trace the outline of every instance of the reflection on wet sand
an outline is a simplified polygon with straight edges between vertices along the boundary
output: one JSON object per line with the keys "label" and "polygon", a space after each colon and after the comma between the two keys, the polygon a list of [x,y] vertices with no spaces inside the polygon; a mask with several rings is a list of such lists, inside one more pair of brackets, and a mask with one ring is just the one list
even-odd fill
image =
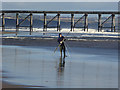
{"label": "reflection on wet sand", "polygon": [[57,80],[57,84],[58,88],[59,86],[63,86],[64,82],[64,74],[65,62],[65,57],[62,58],[60,55],[59,63],[57,71],[58,75]]}
{"label": "reflection on wet sand", "polygon": [[[3,81],[6,82],[17,84],[30,86],[30,85],[38,87],[40,86],[51,87],[66,88],[64,87],[75,88],[100,88],[104,88],[109,87],[114,88],[118,86],[117,83],[118,78],[117,77],[118,73],[116,72],[118,71],[117,67],[118,63],[114,60],[117,59],[116,53],[115,52],[117,51],[109,51],[109,54],[111,55],[104,55],[100,54],[99,56],[96,52],[96,55],[90,55],[86,53],[87,54],[73,53],[70,55],[73,57],[62,58],[59,56],[59,52],[55,52],[58,53],[54,56],[50,55],[53,51],[43,48],[32,48],[34,47],[28,48],[24,47],[10,46],[3,46],[3,71],[7,71],[5,72],[3,72],[3,77],[9,77],[7,78],[3,78]],[[102,52],[107,53],[107,50],[102,50],[98,52]],[[92,49],[87,49],[88,51],[92,51]],[[54,48],[51,49],[54,50]]]}
{"label": "reflection on wet sand", "polygon": [[61,58],[63,57],[60,57],[59,64],[59,68],[60,70],[57,71],[61,72],[62,71],[60,68],[64,67],[65,63],[65,57]]}

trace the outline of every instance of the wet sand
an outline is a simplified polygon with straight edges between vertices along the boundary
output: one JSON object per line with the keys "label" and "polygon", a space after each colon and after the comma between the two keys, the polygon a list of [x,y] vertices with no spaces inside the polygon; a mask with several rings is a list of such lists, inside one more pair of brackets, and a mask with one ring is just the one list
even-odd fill
{"label": "wet sand", "polygon": [[[119,46],[118,41],[118,39],[109,39],[105,38],[107,39],[101,38],[98,39],[94,38],[79,38],[78,40],[74,40],[74,37],[71,41],[71,38],[67,38],[66,42],[70,47],[74,47],[89,48],[99,48],[118,49],[118,44]],[[18,37],[14,38],[10,37],[11,38],[7,38],[3,37],[5,38],[1,38],[2,42],[2,45],[11,45],[26,46],[47,46],[56,47],[58,46],[57,39],[55,38],[49,38],[51,37],[47,38],[43,38],[27,37]]]}
{"label": "wet sand", "polygon": [[7,38],[3,37],[5,38],[1,38],[3,47],[2,46],[3,52],[3,70],[5,70],[3,73],[3,85],[2,83],[3,88],[28,88],[30,87],[41,88],[45,87],[50,88],[81,88],[116,88],[118,85],[117,80],[118,80],[117,76],[118,74],[117,70],[118,55],[117,57],[118,51],[117,52],[118,46],[118,40],[106,39],[107,40],[101,39],[82,38],[76,41],[77,40],[70,40],[70,38],[67,38],[66,43],[68,51],[69,51],[68,56],[65,60],[65,64],[63,64],[59,55],[59,51],[57,51],[54,55],[53,50],[57,47],[58,43],[56,38],[41,38],[27,37]]}
{"label": "wet sand", "polygon": [[18,46],[4,45],[0,48],[2,48],[3,56],[3,77],[3,88],[17,88],[23,88],[44,88],[94,88],[117,88],[118,86],[118,55],[117,57],[118,51],[115,49],[111,49],[91,48],[72,47],[68,47],[69,52],[68,57],[65,58],[65,63],[64,63],[60,61],[64,59],[59,57],[59,51],[56,51],[55,55],[53,52],[55,48],[56,47],[51,45],[49,46],[22,46]]}
{"label": "wet sand", "polygon": [[[19,85],[13,84],[6,82],[3,81],[2,84],[2,88],[10,88],[8,89],[12,88],[30,88],[28,87],[35,88],[33,87],[41,88],[45,88],[43,86],[39,86],[27,85]],[[18,89],[16,89],[16,90],[17,90]]]}

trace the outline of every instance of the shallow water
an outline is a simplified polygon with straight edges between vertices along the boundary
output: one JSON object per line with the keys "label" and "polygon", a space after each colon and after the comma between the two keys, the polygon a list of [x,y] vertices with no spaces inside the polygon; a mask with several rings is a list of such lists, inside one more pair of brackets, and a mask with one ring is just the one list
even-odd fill
{"label": "shallow water", "polygon": [[59,51],[58,51],[54,54],[53,50],[54,52],[55,47],[37,47],[17,46],[8,46],[2,45],[4,46],[1,46],[3,54],[2,55],[2,63],[3,71],[3,76],[9,77],[7,78],[3,78],[3,82],[4,81],[14,84],[24,85],[43,86],[50,88],[117,88],[118,86],[118,59],[117,50],[112,49],[108,49],[78,48],[74,47],[70,48],[71,47],[68,48],[69,52],[68,57],[65,58],[65,64],[61,63],[61,59],[59,55]]}
{"label": "shallow water", "polygon": [[[97,32],[97,29],[89,29],[89,32],[84,32],[83,30],[81,31],[82,30],[77,30],[77,28],[74,32],[70,32],[71,29],[67,28],[65,28],[62,30],[60,31],[62,32],[58,32],[57,29],[52,28],[54,29],[48,29],[48,30],[43,32],[43,30],[41,27],[40,32],[38,28],[33,28],[34,31],[30,34],[32,35],[30,35],[29,29],[23,29],[19,30],[19,32],[17,34],[18,37],[25,37],[23,36],[28,37],[58,37],[59,34],[57,33],[61,33],[64,35],[62,36],[69,37],[79,37],[77,38],[84,37],[109,37],[109,40],[111,38],[118,39],[119,34],[116,32]],[[10,33],[6,34],[8,33],[4,34],[3,33],[2,37],[16,37],[16,33],[12,33],[8,34]],[[13,29],[9,29],[11,30],[4,30],[7,32],[16,32],[16,28],[15,30]]]}

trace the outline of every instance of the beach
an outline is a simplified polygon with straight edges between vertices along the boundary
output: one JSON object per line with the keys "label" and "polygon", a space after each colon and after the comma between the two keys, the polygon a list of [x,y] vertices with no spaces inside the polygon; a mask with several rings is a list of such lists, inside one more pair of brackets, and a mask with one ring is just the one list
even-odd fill
{"label": "beach", "polygon": [[[26,89],[31,90],[29,89],[36,90],[34,89],[41,90],[57,89],[68,90],[72,89],[87,90],[118,90],[119,86],[119,56],[120,38],[119,32],[120,28],[119,21],[120,13],[118,9],[119,7],[119,3],[114,1],[115,2],[70,2],[66,1],[62,2],[27,2],[1,2],[1,11],[0,44],[0,88],[3,90],[18,90],[18,89],[22,90]],[[67,52],[64,56],[60,53],[61,48],[63,49],[63,53]],[[62,43],[63,47],[61,47],[59,43]],[[58,41],[65,41],[63,43]]]}
{"label": "beach", "polygon": [[[76,39],[72,38],[66,38],[66,44],[70,46],[71,47],[77,47],[92,48],[105,48],[114,49],[118,49],[118,44],[119,46],[118,41],[119,39],[101,38],[97,39],[99,38],[96,39],[94,36],[94,38],[86,37],[85,38],[83,37],[81,38]],[[58,45],[57,38],[46,37],[40,38],[42,37],[5,37],[1,38],[2,40],[2,44],[5,45],[12,45],[27,46],[52,46],[57,47]]]}
{"label": "beach", "polygon": [[5,72],[4,71],[2,75],[6,78],[3,78],[3,88],[117,88],[118,86],[118,41],[116,40],[111,39],[107,40],[101,39],[88,39],[82,38],[78,40],[70,39],[72,38],[67,38],[66,42],[67,50],[67,56],[69,56],[65,58],[65,64],[61,63],[62,58],[60,58],[59,47],[58,50],[54,53],[55,48],[58,46],[57,39],[58,38],[49,38],[43,37],[45,38],[33,37],[8,37],[3,37],[2,40],[2,47],[1,45],[2,51],[2,67]]}

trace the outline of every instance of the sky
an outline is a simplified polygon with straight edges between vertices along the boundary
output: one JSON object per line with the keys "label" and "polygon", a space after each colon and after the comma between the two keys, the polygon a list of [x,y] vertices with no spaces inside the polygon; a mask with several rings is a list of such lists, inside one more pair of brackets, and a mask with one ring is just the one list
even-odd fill
{"label": "sky", "polygon": [[[119,2],[120,0],[44,0],[44,2]],[[17,2],[15,1],[20,2],[43,2],[43,0],[0,0],[3,2]]]}
{"label": "sky", "polygon": [[2,9],[5,10],[3,9],[8,10],[13,10],[11,9],[16,10],[14,9],[21,10],[34,10],[49,11],[57,11],[55,10],[60,11],[64,11],[62,10],[71,11],[80,11],[84,10],[88,11],[89,10],[94,11],[98,10],[98,11],[102,10],[103,11],[108,11],[106,10],[111,11],[117,11],[118,9],[118,2],[2,2]]}

